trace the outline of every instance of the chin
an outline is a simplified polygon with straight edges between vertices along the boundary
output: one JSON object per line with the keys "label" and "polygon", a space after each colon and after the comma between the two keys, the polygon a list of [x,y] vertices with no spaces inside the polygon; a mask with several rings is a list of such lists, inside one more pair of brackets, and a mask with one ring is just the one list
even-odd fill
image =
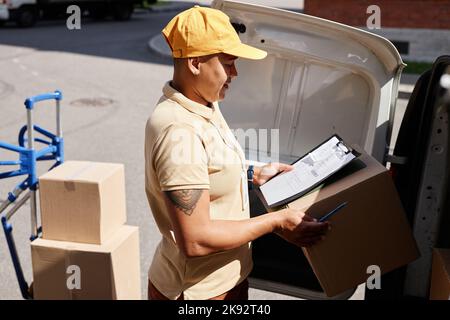
{"label": "chin", "polygon": [[220,101],[224,100],[224,99],[226,95],[226,94],[225,90],[221,90],[218,96],[218,101]]}

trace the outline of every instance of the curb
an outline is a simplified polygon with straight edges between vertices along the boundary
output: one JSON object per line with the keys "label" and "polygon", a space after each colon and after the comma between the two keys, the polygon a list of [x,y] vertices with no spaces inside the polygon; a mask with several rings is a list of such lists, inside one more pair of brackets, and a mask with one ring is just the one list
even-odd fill
{"label": "curb", "polygon": [[398,88],[398,99],[410,100],[409,99],[414,89],[414,85],[406,84],[400,84]]}
{"label": "curb", "polygon": [[156,13],[160,13],[178,11],[182,11],[190,8],[199,3],[192,2],[194,3],[192,3],[171,1],[163,4],[150,6],[148,10],[149,12]]}
{"label": "curb", "polygon": [[164,38],[161,34],[157,34],[150,38],[148,42],[148,49],[153,53],[163,58],[169,59],[173,58],[172,57],[171,51]]}

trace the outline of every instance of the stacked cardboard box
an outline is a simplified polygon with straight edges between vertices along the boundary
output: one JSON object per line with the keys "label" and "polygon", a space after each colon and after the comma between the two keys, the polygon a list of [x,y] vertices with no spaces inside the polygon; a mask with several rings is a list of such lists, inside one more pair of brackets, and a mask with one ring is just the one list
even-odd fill
{"label": "stacked cardboard box", "polygon": [[140,299],[141,294],[140,285],[139,241],[138,228],[124,225],[126,221],[126,208],[124,178],[124,167],[120,164],[69,161],[43,175],[39,178],[41,217],[43,237],[31,243],[34,284],[33,283],[34,299]]}
{"label": "stacked cardboard box", "polygon": [[432,272],[431,277],[430,296],[430,300],[450,300],[450,249],[445,249],[435,248],[433,249]]}

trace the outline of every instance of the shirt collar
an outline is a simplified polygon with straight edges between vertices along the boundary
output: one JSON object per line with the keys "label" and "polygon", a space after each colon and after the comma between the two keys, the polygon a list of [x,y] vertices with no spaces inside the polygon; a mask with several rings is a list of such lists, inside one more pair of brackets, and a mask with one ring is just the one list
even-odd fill
{"label": "shirt collar", "polygon": [[212,119],[213,116],[217,107],[217,102],[212,103],[212,107],[208,107],[196,102],[189,99],[170,85],[170,82],[167,82],[163,88],[163,93],[165,97],[176,102],[186,109],[191,112],[199,115],[208,120]]}

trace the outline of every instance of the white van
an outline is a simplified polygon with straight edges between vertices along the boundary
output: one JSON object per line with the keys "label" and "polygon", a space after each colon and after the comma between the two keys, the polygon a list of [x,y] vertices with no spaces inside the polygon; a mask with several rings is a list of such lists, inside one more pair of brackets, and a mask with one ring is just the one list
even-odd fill
{"label": "white van", "polygon": [[[243,42],[267,51],[269,56],[261,61],[238,60],[237,67],[239,74],[233,85],[238,89],[230,92],[221,109],[231,128],[279,129],[279,153],[265,157],[271,143],[258,144],[258,150],[246,148],[248,159],[265,162],[270,161],[270,156],[285,162],[293,161],[335,133],[351,144],[357,144],[383,164],[388,164],[395,171],[394,180],[422,256],[406,267],[381,276],[382,290],[366,290],[366,299],[413,297],[427,298],[433,247],[450,248],[450,217],[448,204],[449,148],[448,114],[450,105],[449,93],[444,88],[450,81],[439,81],[450,72],[450,55],[437,60],[432,71],[425,73],[419,80],[410,99],[395,147],[390,145],[399,81],[404,64],[396,48],[386,39],[363,30],[327,20],[298,13],[226,0],[215,0],[211,6],[223,11],[230,17]],[[253,242],[254,269],[249,280],[252,287],[309,299],[327,299],[301,250],[274,235],[267,235]],[[258,215],[266,211],[256,196],[251,195],[251,215]],[[350,290],[333,298],[342,299],[350,297],[355,290]]]}
{"label": "white van", "polygon": [[0,0],[0,24],[9,20],[14,21],[21,27],[32,27],[42,15],[52,17],[57,16],[62,14],[66,14],[67,7],[71,5],[79,5],[82,11],[88,10],[91,16],[100,18],[110,14],[112,14],[116,20],[128,20],[133,12],[134,4],[143,1],[133,0]]}

